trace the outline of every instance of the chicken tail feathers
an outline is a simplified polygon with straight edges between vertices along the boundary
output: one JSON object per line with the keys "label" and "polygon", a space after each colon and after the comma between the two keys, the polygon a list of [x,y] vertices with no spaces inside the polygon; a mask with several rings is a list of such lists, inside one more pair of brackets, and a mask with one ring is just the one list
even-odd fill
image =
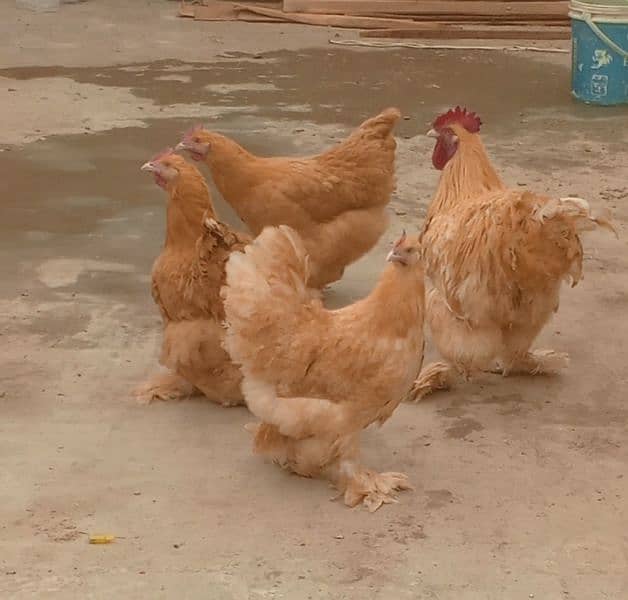
{"label": "chicken tail feathers", "polygon": [[390,135],[397,122],[401,117],[401,113],[399,109],[390,107],[384,110],[378,115],[367,120],[360,126],[360,130],[369,129],[384,138]]}
{"label": "chicken tail feathers", "polygon": [[560,215],[566,217],[572,221],[578,233],[593,230],[599,227],[606,229],[619,236],[608,214],[600,214],[594,215],[591,211],[590,205],[586,200],[576,197],[564,197],[559,199],[553,199],[542,206],[538,207],[535,213],[535,217],[542,222]]}

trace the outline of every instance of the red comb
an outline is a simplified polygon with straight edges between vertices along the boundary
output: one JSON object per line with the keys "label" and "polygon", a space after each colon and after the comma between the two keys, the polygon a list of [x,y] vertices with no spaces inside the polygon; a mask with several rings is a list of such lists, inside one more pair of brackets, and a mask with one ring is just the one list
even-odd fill
{"label": "red comb", "polygon": [[461,125],[470,133],[475,133],[479,132],[482,123],[480,118],[476,113],[467,111],[468,110],[457,105],[457,107],[446,112],[437,117],[433,124],[433,128],[438,131],[451,125],[457,123]]}
{"label": "red comb", "polygon": [[149,162],[156,162],[160,160],[166,156],[174,153],[174,149],[172,147],[168,147],[158,153],[151,158]]}

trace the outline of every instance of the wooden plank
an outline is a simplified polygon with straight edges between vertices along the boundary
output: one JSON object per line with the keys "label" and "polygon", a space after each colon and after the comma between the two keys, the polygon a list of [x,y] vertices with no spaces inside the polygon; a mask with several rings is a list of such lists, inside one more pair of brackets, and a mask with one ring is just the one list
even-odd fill
{"label": "wooden plank", "polygon": [[[563,25],[569,22],[568,16],[536,15],[462,15],[449,14],[445,16],[437,14],[423,15],[418,16],[408,15],[404,17],[420,22],[434,20],[442,20],[445,18],[449,21],[462,21],[478,22],[481,20],[500,23],[510,20],[536,22],[540,24],[556,24]],[[379,15],[368,13],[361,13],[355,16],[368,16],[380,18],[402,18],[392,14],[386,13]]]}
{"label": "wooden plank", "polygon": [[276,18],[288,22],[320,26],[331,26],[335,27],[372,29],[383,28],[398,28],[411,27],[416,28],[421,26],[421,24],[408,19],[391,19],[367,17],[340,15],[290,13],[264,7],[245,4],[234,4],[235,7],[256,14]]}
{"label": "wooden plank", "polygon": [[238,14],[237,20],[239,21],[256,23],[286,23],[283,19],[276,18],[262,15],[245,10],[239,9]]}
{"label": "wooden plank", "polygon": [[196,5],[194,8],[194,16],[195,20],[214,21],[237,20],[238,11],[236,11],[232,2],[225,2],[217,0],[205,0],[204,5]]}
{"label": "wooden plank", "polygon": [[[569,19],[549,19],[524,17],[510,16],[497,17],[483,16],[453,15],[426,15],[414,18],[413,22],[418,24],[423,23],[443,22],[453,25],[466,25],[464,24],[479,25],[508,26],[521,26],[525,25],[541,27],[563,27],[570,24]],[[403,28],[409,28],[404,26]]]}
{"label": "wooden plank", "polygon": [[298,12],[336,14],[352,14],[356,9],[365,12],[377,13],[384,12],[398,14],[408,14],[414,9],[418,8],[419,4],[418,0],[303,0],[283,0],[283,10],[286,12]]}
{"label": "wooden plank", "polygon": [[[235,3],[226,1],[216,0],[205,0],[204,5],[197,5],[193,7],[194,11],[193,15],[195,20],[206,21],[238,21],[259,22],[283,22],[283,19],[275,18],[257,14],[246,11],[239,7],[236,7]],[[276,1],[273,6],[280,6]]]}
{"label": "wooden plank", "polygon": [[534,0],[526,1],[518,1],[506,0],[502,1],[484,0],[413,0],[283,0],[283,11],[288,12],[314,14],[334,14],[353,15],[357,13],[370,14],[392,13],[399,15],[413,15],[434,14],[447,15],[451,14],[476,15],[518,15],[567,16],[568,10],[568,2],[563,0],[539,1]]}
{"label": "wooden plank", "polygon": [[[254,0],[253,4],[260,4],[272,7],[273,8],[282,8],[282,0]],[[202,5],[208,5],[217,0],[203,0],[199,3]],[[224,0],[227,1],[229,0]]]}
{"label": "wooden plank", "polygon": [[194,6],[186,4],[185,0],[181,0],[179,7],[178,16],[181,17],[194,18]]}
{"label": "wooden plank", "polygon": [[483,26],[469,27],[443,25],[430,29],[419,28],[415,30],[411,29],[383,29],[371,31],[360,31],[360,37],[369,38],[429,39],[498,39],[511,40],[515,39],[536,40],[560,40],[569,39],[571,35],[571,29],[567,27],[560,28],[556,27],[547,28],[531,27],[499,27]]}

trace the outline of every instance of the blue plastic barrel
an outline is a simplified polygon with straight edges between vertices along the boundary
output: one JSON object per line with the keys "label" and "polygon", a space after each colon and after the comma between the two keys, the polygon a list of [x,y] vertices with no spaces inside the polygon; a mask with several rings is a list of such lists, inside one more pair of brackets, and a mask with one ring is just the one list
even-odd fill
{"label": "blue plastic barrel", "polygon": [[589,0],[585,2],[571,0],[569,15],[572,21],[572,93],[575,98],[586,103],[604,105],[628,104],[628,0]]}

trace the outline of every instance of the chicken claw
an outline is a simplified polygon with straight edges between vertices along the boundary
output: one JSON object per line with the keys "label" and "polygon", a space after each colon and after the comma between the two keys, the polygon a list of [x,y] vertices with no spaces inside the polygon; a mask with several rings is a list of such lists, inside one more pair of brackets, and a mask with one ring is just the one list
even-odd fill
{"label": "chicken claw", "polygon": [[406,402],[419,402],[427,395],[436,391],[450,389],[455,370],[448,364],[443,362],[435,362],[423,369],[416,380],[411,390],[406,398]]}
{"label": "chicken claw", "polygon": [[155,375],[146,382],[134,388],[132,393],[136,400],[140,404],[147,405],[156,400],[169,401],[186,399],[194,395],[197,391],[195,387],[184,379],[173,373],[161,373]]}
{"label": "chicken claw", "polygon": [[410,490],[414,489],[405,474],[397,472],[376,473],[370,470],[364,470],[353,477],[348,483],[344,495],[344,501],[347,506],[354,507],[361,503],[372,513],[379,509],[384,504],[398,503],[394,491]]}
{"label": "chicken claw", "polygon": [[554,351],[547,349],[540,349],[534,351],[528,352],[522,357],[511,361],[510,365],[506,367],[501,367],[494,371],[505,376],[515,374],[544,375],[555,374],[569,366],[569,357],[568,353]]}

